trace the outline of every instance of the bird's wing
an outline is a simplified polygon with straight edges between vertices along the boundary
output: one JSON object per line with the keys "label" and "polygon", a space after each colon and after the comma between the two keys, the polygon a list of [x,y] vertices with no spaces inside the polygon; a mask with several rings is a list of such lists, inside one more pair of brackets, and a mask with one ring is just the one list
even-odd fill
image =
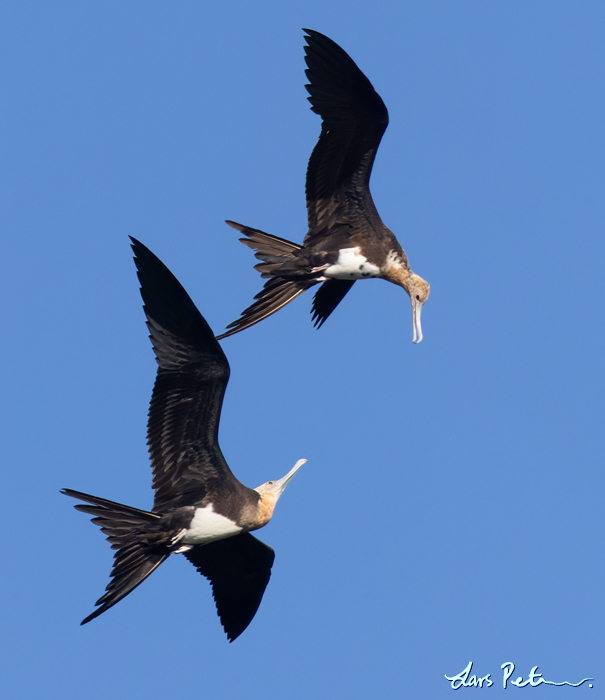
{"label": "bird's wing", "polygon": [[248,533],[240,535],[193,547],[184,554],[193,564],[211,583],[218,614],[224,629],[230,642],[236,639],[247,627],[255,616],[270,578],[271,570],[275,556],[273,549]]}
{"label": "bird's wing", "polygon": [[329,279],[322,284],[314,296],[311,313],[314,325],[318,328],[322,326],[329,316],[354,284],[354,280]]}
{"label": "bird's wing", "polygon": [[384,103],[369,81],[346,52],[330,39],[316,31],[305,29],[307,45],[305,49],[306,73],[309,83],[307,87],[312,110],[322,117],[321,134],[309,160],[306,182],[309,233],[305,238],[305,245],[318,244],[323,237],[336,233],[337,228],[344,236],[348,228],[357,226],[357,216],[378,216],[369,191],[369,180],[376,152],[388,123],[388,113]]}
{"label": "bird's wing", "polygon": [[229,469],[218,444],[218,429],[223,399],[230,372],[228,361],[209,326],[179,282],[163,263],[141,243],[131,238],[150,336],[159,367],[148,414],[148,443],[152,466],[155,495],[153,511],[200,503],[208,491],[221,490],[232,484],[237,488],[242,487]]}

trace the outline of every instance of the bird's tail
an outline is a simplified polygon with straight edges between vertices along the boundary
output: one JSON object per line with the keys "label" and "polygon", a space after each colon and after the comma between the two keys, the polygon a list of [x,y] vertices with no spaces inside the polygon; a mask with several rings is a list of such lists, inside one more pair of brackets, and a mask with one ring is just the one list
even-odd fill
{"label": "bird's tail", "polygon": [[168,550],[153,544],[144,534],[153,530],[159,519],[158,515],[70,489],[63,489],[61,493],[79,499],[93,505],[75,505],[77,510],[94,516],[91,521],[100,526],[115,552],[110,584],[106,586],[106,592],[95,604],[98,608],[80,623],[85,624],[101,614],[121,600],[145,580],[170,554]]}
{"label": "bird's tail", "polygon": [[315,281],[304,278],[293,280],[277,276],[280,269],[288,268],[289,274],[296,265],[289,266],[289,263],[295,263],[295,253],[300,250],[301,246],[281,238],[266,233],[228,220],[226,223],[242,233],[246,237],[238,239],[243,243],[254,250],[255,257],[263,262],[255,266],[263,278],[269,278],[264,287],[255,297],[254,303],[242,312],[240,318],[227,326],[228,331],[216,337],[223,339],[255,324],[282,308],[315,283]]}
{"label": "bird's tail", "polygon": [[254,250],[255,257],[263,262],[255,266],[263,278],[270,278],[282,266],[293,260],[294,254],[303,246],[246,226],[227,220],[227,224],[243,234],[246,238],[239,238],[240,242]]}

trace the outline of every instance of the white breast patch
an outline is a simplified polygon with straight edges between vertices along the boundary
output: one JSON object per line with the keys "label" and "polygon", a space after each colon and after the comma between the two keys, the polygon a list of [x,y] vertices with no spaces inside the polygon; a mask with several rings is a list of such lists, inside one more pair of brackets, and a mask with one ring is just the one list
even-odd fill
{"label": "white breast patch", "polygon": [[242,529],[229,519],[215,512],[212,504],[202,508],[197,508],[188,530],[180,541],[184,544],[206,544],[212,541],[222,539],[236,535],[243,531]]}
{"label": "white breast patch", "polygon": [[326,277],[347,280],[354,280],[378,276],[380,271],[377,266],[369,262],[360,252],[360,247],[348,248],[339,250],[339,256],[336,262],[325,270],[324,274]]}

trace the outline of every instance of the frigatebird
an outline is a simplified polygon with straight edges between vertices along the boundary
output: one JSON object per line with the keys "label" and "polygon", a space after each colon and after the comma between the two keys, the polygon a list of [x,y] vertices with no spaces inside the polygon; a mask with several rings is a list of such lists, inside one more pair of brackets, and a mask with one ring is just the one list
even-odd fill
{"label": "frigatebird", "polygon": [[368,79],[344,50],[328,37],[314,30],[304,29],[306,42],[305,53],[308,98],[312,110],[322,117],[321,133],[308,163],[306,179],[306,195],[308,215],[308,231],[301,245],[231,221],[225,222],[245,236],[239,240],[254,250],[256,258],[263,262],[254,266],[267,281],[252,305],[243,311],[240,318],[227,326],[228,331],[217,337],[223,338],[250,327],[277,311],[313,285],[323,283],[314,297],[311,314],[316,328],[322,325],[357,280],[368,278],[382,278],[404,288],[411,299],[413,318],[413,343],[422,341],[421,310],[429,295],[429,284],[411,270],[406,254],[394,235],[382,222],[370,194],[369,181],[376,152],[388,124],[388,110]]}
{"label": "frigatebird", "polygon": [[131,238],[147,323],[158,366],[148,417],[148,443],[153,475],[154,502],[151,511],[142,510],[70,489],[64,489],[62,493],[86,502],[75,506],[77,510],[94,516],[91,521],[100,526],[115,552],[111,578],[105,593],[95,604],[98,608],[80,623],[86,624],[113,606],[138,586],[172,554],[183,553],[211,583],[218,614],[230,643],[243,632],[256,614],[269,580],[275,554],[271,548],[249,533],[269,523],[275,505],[290,480],[306,460],[299,460],[286,476],[276,481],[269,481],[254,489],[244,486],[232,473],[219,447],[218,434],[221,408],[230,373],[229,364],[210,327],[179,282],[163,263],[141,243]]}

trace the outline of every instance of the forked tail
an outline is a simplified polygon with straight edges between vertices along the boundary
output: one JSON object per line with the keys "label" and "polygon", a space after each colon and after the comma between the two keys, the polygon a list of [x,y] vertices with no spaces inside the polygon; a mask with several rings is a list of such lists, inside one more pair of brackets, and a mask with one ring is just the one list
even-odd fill
{"label": "forked tail", "polygon": [[240,242],[254,250],[255,257],[263,262],[254,266],[264,278],[272,277],[276,270],[286,263],[293,261],[295,252],[300,250],[302,246],[256,229],[227,220],[227,224],[243,234],[246,238],[239,238]]}
{"label": "forked tail", "polygon": [[283,307],[315,283],[307,278],[299,279],[288,279],[278,276],[280,269],[296,275],[296,252],[301,249],[300,245],[266,233],[228,220],[226,223],[240,232],[246,237],[239,240],[255,251],[255,257],[263,262],[254,266],[264,278],[269,278],[262,290],[254,298],[254,303],[242,312],[240,318],[227,326],[228,331],[216,337],[222,339],[254,325]]}
{"label": "forked tail", "polygon": [[105,594],[95,603],[98,608],[80,623],[85,624],[109,609],[127,595],[145,580],[171,553],[165,548],[158,545],[157,538],[146,537],[145,533],[152,533],[159,517],[154,514],[70,489],[62,489],[63,494],[85,501],[91,505],[75,505],[77,510],[94,516],[91,521],[100,526],[115,552],[110,582],[107,586]]}

